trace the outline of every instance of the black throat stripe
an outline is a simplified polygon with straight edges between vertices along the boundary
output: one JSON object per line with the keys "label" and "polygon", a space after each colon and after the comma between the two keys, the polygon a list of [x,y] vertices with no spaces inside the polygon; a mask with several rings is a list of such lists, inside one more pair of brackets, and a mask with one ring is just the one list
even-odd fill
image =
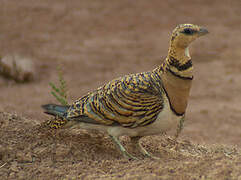
{"label": "black throat stripe", "polygon": [[169,68],[166,68],[171,74],[175,76],[184,80],[192,80],[193,78],[193,76],[189,77],[182,76],[174,72]]}
{"label": "black throat stripe", "polygon": [[183,116],[185,113],[186,112],[180,113],[176,112],[176,111],[173,107],[171,103],[170,98],[164,86],[163,87],[164,91],[168,99],[171,110],[173,111],[175,115],[179,116]]}
{"label": "black throat stripe", "polygon": [[169,61],[169,65],[174,67],[179,71],[183,71],[189,69],[191,66],[192,68],[192,63],[191,59],[186,62],[186,63],[181,65],[179,61],[173,57],[171,56],[170,55]]}

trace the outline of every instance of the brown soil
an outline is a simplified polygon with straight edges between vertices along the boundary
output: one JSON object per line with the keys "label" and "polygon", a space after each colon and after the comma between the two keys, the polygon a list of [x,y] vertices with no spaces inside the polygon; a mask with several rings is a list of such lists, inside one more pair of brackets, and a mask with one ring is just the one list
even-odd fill
{"label": "brown soil", "polygon": [[[241,27],[241,1],[178,0],[162,1],[155,0],[121,1],[101,0],[83,1],[53,0],[0,0],[0,48],[1,56],[15,54],[32,59],[37,67],[39,75],[34,82],[21,84],[0,78],[0,179],[152,179],[241,179],[241,94],[241,41],[240,37]],[[177,143],[167,136],[155,136],[143,138],[142,143],[151,152],[162,159],[158,160],[144,159],[137,161],[129,161],[123,158],[106,135],[94,132],[88,132],[78,129],[68,130],[50,131],[40,126],[48,117],[44,115],[40,106],[50,102],[56,102],[50,93],[49,82],[58,82],[56,67],[61,62],[64,66],[65,76],[69,89],[69,100],[72,101],[89,91],[114,78],[125,74],[151,70],[163,60],[167,52],[169,37],[172,29],[179,23],[192,23],[202,25],[210,31],[209,35],[193,43],[191,50],[195,71],[195,76],[186,117],[185,127]],[[142,156],[133,149],[128,138],[124,137],[123,142],[129,151],[141,158]]]}

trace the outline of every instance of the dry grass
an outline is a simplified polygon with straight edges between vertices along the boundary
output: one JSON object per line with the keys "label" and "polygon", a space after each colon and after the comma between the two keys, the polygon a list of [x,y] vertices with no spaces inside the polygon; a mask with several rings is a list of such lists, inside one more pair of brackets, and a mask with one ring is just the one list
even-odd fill
{"label": "dry grass", "polygon": [[15,114],[3,113],[0,113],[0,126],[2,130],[0,132],[1,139],[0,152],[0,176],[6,179],[30,179],[34,178],[41,179],[104,179],[166,179],[239,179],[241,176],[241,151],[236,147],[221,145],[207,145],[195,144],[189,141],[181,139],[175,142],[172,138],[165,136],[152,136],[143,138],[142,142],[148,150],[162,159],[158,160],[152,160],[147,158],[143,158],[133,147],[127,137],[122,140],[128,149],[137,156],[141,158],[141,160],[130,161],[123,158],[109,139],[105,135],[98,133],[91,133],[77,129],[53,131],[46,128],[38,124],[32,119],[26,119]]}

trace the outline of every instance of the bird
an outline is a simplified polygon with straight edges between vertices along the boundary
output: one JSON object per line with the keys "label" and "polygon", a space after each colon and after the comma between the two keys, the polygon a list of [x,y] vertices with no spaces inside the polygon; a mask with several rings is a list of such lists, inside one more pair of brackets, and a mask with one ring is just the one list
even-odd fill
{"label": "bird", "polygon": [[120,140],[120,136],[129,136],[144,156],[149,157],[157,158],[148,152],[140,143],[140,138],[144,136],[154,135],[164,133],[172,129],[177,127],[180,121],[184,119],[193,78],[193,66],[191,57],[189,51],[189,45],[196,39],[209,33],[206,28],[193,24],[179,24],[174,29],[170,38],[168,53],[166,57],[162,63],[150,71],[126,75],[122,77],[117,78],[90,92],[75,101],[70,105],[66,106],[53,104],[42,105],[44,112],[56,118],[48,124],[52,128],[69,128],[73,126],[77,126],[83,129],[93,129],[107,133],[125,157],[129,159],[138,159],[126,150]]}

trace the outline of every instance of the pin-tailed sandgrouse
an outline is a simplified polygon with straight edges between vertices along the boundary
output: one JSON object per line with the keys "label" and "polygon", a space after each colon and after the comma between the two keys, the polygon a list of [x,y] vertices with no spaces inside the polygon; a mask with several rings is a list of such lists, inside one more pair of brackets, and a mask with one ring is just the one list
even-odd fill
{"label": "pin-tailed sandgrouse", "polygon": [[193,70],[192,61],[190,56],[188,47],[191,42],[200,37],[208,33],[206,29],[196,25],[190,24],[181,24],[176,27],[171,35],[170,44],[167,57],[163,63],[152,71],[128,75],[113,80],[94,91],[91,92],[77,100],[70,106],[61,106],[52,104],[42,105],[46,113],[56,116],[56,120],[50,123],[50,126],[54,128],[67,127],[78,124],[79,127],[85,129],[93,129],[107,132],[121,151],[125,157],[135,159],[135,157],[128,153],[119,140],[120,136],[125,135],[129,136],[136,140],[141,152],[147,156],[151,156],[139,143],[139,137],[163,133],[173,128],[176,128],[181,119],[183,118],[187,107],[188,99],[193,77]]}

